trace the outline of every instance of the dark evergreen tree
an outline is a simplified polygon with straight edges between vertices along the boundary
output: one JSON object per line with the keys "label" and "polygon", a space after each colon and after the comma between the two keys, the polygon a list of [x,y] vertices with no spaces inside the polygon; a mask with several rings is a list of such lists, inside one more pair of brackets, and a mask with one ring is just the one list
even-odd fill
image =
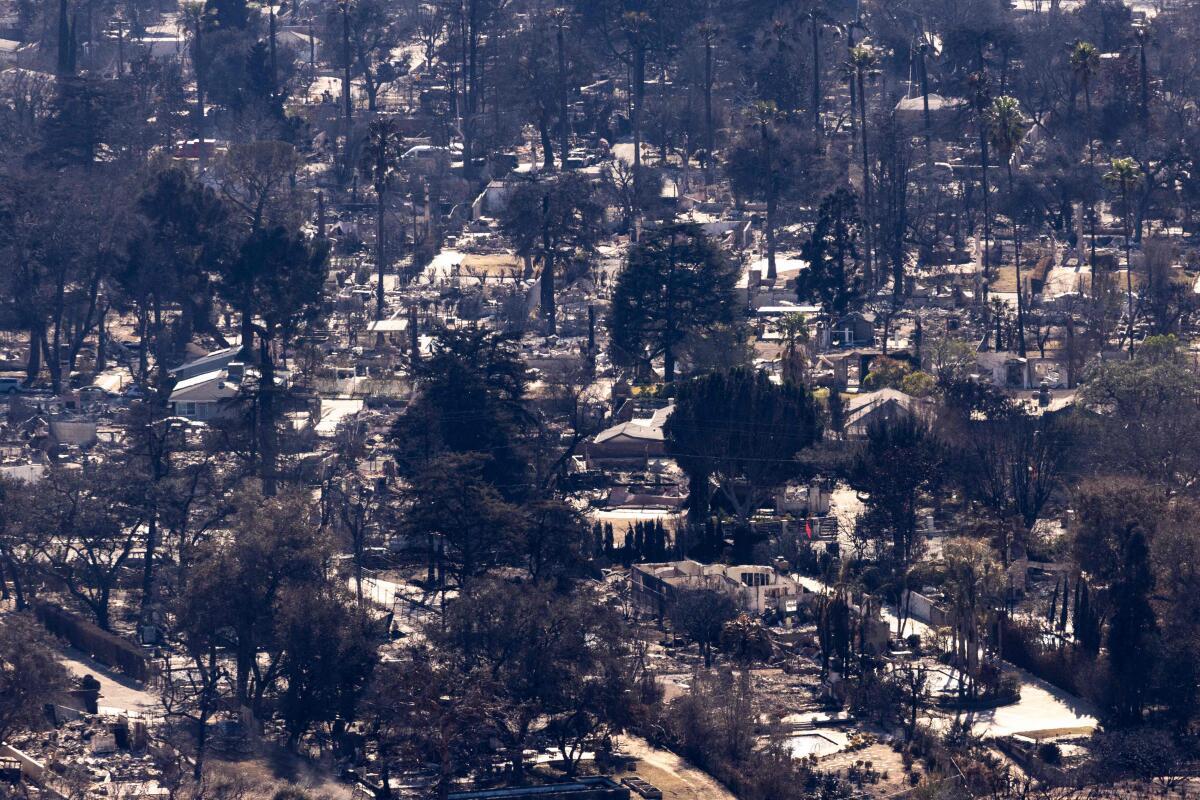
{"label": "dark evergreen tree", "polygon": [[811,395],[805,388],[789,383],[776,385],[763,373],[738,369],[727,373],[715,373],[683,383],[676,393],[675,409],[664,428],[668,451],[688,474],[712,475],[724,504],[733,509],[738,521],[735,537],[738,545],[736,559],[749,559],[754,537],[750,530],[750,516],[776,488],[804,471],[796,456],[820,437],[820,419]]}
{"label": "dark evergreen tree", "polygon": [[712,665],[712,646],[718,643],[723,626],[737,615],[737,609],[729,594],[708,589],[689,589],[679,593],[669,609],[670,620],[674,629],[698,644],[706,669]]}
{"label": "dark evergreen tree", "polygon": [[610,323],[613,360],[645,371],[652,360],[662,357],[665,381],[670,382],[675,379],[676,365],[685,341],[690,334],[735,325],[736,309],[733,290],[737,279],[736,266],[695,225],[671,225],[649,236],[631,249],[626,267],[620,275],[614,293]]}
{"label": "dark evergreen tree", "polygon": [[56,73],[60,78],[75,74],[75,53],[74,32],[67,0],[59,0],[58,6],[57,29],[57,50]]}
{"label": "dark evergreen tree", "polygon": [[1079,578],[1080,595],[1076,608],[1073,624],[1075,638],[1084,652],[1094,658],[1099,652],[1101,644],[1101,626],[1098,612],[1092,604],[1090,589],[1086,580]]}
{"label": "dark evergreen tree", "polygon": [[435,333],[431,354],[417,364],[417,395],[391,429],[401,473],[409,476],[443,453],[474,454],[483,460],[483,476],[507,499],[514,500],[528,496],[533,490],[527,452],[527,433],[533,429],[533,419],[523,406],[528,372],[517,354],[512,337],[479,329],[443,329]]}
{"label": "dark evergreen tree", "polygon": [[1058,621],[1058,630],[1065,632],[1068,618],[1070,602],[1069,585],[1069,575],[1064,575],[1063,580],[1062,605]]}
{"label": "dark evergreen tree", "polygon": [[[288,342],[296,333],[314,320],[320,310],[329,247],[325,240],[308,241],[303,235],[292,233],[281,227],[254,231],[243,244],[236,258],[226,263],[218,287],[225,299],[242,313],[246,327],[257,339],[256,359],[259,373],[253,393],[257,447],[257,466],[265,495],[274,494],[279,476],[279,424],[282,408],[276,368],[277,346]],[[243,342],[243,348],[250,349],[250,342]]]}
{"label": "dark evergreen tree", "polygon": [[1157,621],[1149,599],[1155,584],[1146,539],[1140,528],[1135,528],[1127,538],[1117,578],[1110,589],[1110,601],[1112,612],[1105,643],[1108,669],[1107,702],[1111,723],[1116,726],[1132,726],[1140,723],[1147,703],[1157,662]]}
{"label": "dark evergreen tree", "polygon": [[821,202],[814,231],[802,250],[802,258],[809,263],[809,268],[801,272],[797,285],[799,297],[803,301],[819,300],[830,313],[841,316],[860,296],[863,289],[863,277],[859,268],[859,245],[863,224],[859,216],[857,198],[851,190],[843,188],[835,191]]}
{"label": "dark evergreen tree", "polygon": [[849,481],[852,487],[866,496],[867,517],[883,529],[878,531],[890,545],[889,561],[894,579],[901,580],[913,563],[918,532],[917,513],[927,493],[935,489],[941,478],[945,463],[944,451],[940,442],[921,419],[906,416],[892,421],[874,424],[867,430],[867,439],[851,467]]}
{"label": "dark evergreen tree", "polygon": [[123,106],[129,102],[126,85],[120,82],[102,80],[89,76],[68,75],[58,77],[55,97],[42,126],[42,145],[37,152],[37,159],[52,167],[79,166],[91,169],[104,146],[119,150],[119,145],[114,136]]}

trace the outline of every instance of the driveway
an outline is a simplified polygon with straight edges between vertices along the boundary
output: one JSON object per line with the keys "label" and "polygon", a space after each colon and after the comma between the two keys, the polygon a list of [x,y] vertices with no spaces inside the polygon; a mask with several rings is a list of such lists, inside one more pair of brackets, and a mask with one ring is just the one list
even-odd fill
{"label": "driveway", "polygon": [[626,754],[638,759],[637,765],[631,772],[651,783],[662,791],[664,800],[738,800],[735,796],[713,778],[673,753],[653,747],[642,738],[627,735],[620,738],[620,749]]}

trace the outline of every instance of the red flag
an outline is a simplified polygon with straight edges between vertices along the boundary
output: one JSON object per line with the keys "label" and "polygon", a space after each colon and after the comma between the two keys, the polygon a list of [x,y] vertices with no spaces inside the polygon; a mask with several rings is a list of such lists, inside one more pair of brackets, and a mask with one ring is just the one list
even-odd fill
{"label": "red flag", "polygon": [[812,528],[810,519],[806,518],[806,534],[807,538],[811,540],[813,536]]}

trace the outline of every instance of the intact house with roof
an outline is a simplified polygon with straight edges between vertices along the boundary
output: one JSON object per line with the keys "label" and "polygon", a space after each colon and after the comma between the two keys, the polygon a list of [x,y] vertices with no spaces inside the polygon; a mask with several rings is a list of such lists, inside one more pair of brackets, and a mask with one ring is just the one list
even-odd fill
{"label": "intact house with roof", "polygon": [[172,414],[197,421],[206,421],[217,418],[226,413],[226,406],[238,393],[240,386],[240,380],[234,380],[227,370],[221,369],[197,375],[178,382],[170,395],[169,404]]}
{"label": "intact house with roof", "polygon": [[238,345],[218,350],[173,368],[168,373],[177,380],[168,402],[173,414],[197,421],[207,421],[221,416],[225,411],[225,407],[238,393],[243,373],[243,365],[235,360],[240,350]]}
{"label": "intact house with roof", "polygon": [[600,432],[585,449],[588,466],[593,467],[597,465],[612,466],[623,464],[643,464],[650,459],[663,457],[665,453],[665,441],[663,428],[673,409],[669,405],[654,411],[651,417],[629,419]]}
{"label": "intact house with roof", "polygon": [[911,418],[926,422],[932,421],[934,410],[934,403],[926,398],[917,398],[894,389],[886,388],[856,396],[847,402],[844,413],[843,432],[847,437],[865,437],[873,425],[890,423],[899,420]]}
{"label": "intact house with roof", "polygon": [[773,611],[784,615],[795,614],[808,591],[789,576],[779,574],[771,566],[704,564],[689,559],[675,562],[636,564],[631,569],[632,598],[637,609],[642,613],[664,618],[681,593],[691,590],[708,590],[720,592],[731,597],[741,611],[757,615]]}
{"label": "intact house with roof", "polygon": [[185,362],[169,370],[169,373],[178,383],[200,375],[222,370],[235,360],[240,350],[240,346],[235,345],[217,350],[194,359]]}

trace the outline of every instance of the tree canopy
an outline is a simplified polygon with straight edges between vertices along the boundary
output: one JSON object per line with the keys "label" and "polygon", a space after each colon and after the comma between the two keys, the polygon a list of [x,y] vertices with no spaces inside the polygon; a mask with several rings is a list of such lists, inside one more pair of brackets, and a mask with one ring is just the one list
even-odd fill
{"label": "tree canopy", "polygon": [[662,357],[664,379],[669,382],[673,381],[683,345],[689,333],[733,326],[737,323],[734,290],[738,275],[736,267],[724,253],[694,225],[671,225],[650,235],[630,250],[626,265],[614,290],[610,323],[614,361],[648,369],[652,361]]}

